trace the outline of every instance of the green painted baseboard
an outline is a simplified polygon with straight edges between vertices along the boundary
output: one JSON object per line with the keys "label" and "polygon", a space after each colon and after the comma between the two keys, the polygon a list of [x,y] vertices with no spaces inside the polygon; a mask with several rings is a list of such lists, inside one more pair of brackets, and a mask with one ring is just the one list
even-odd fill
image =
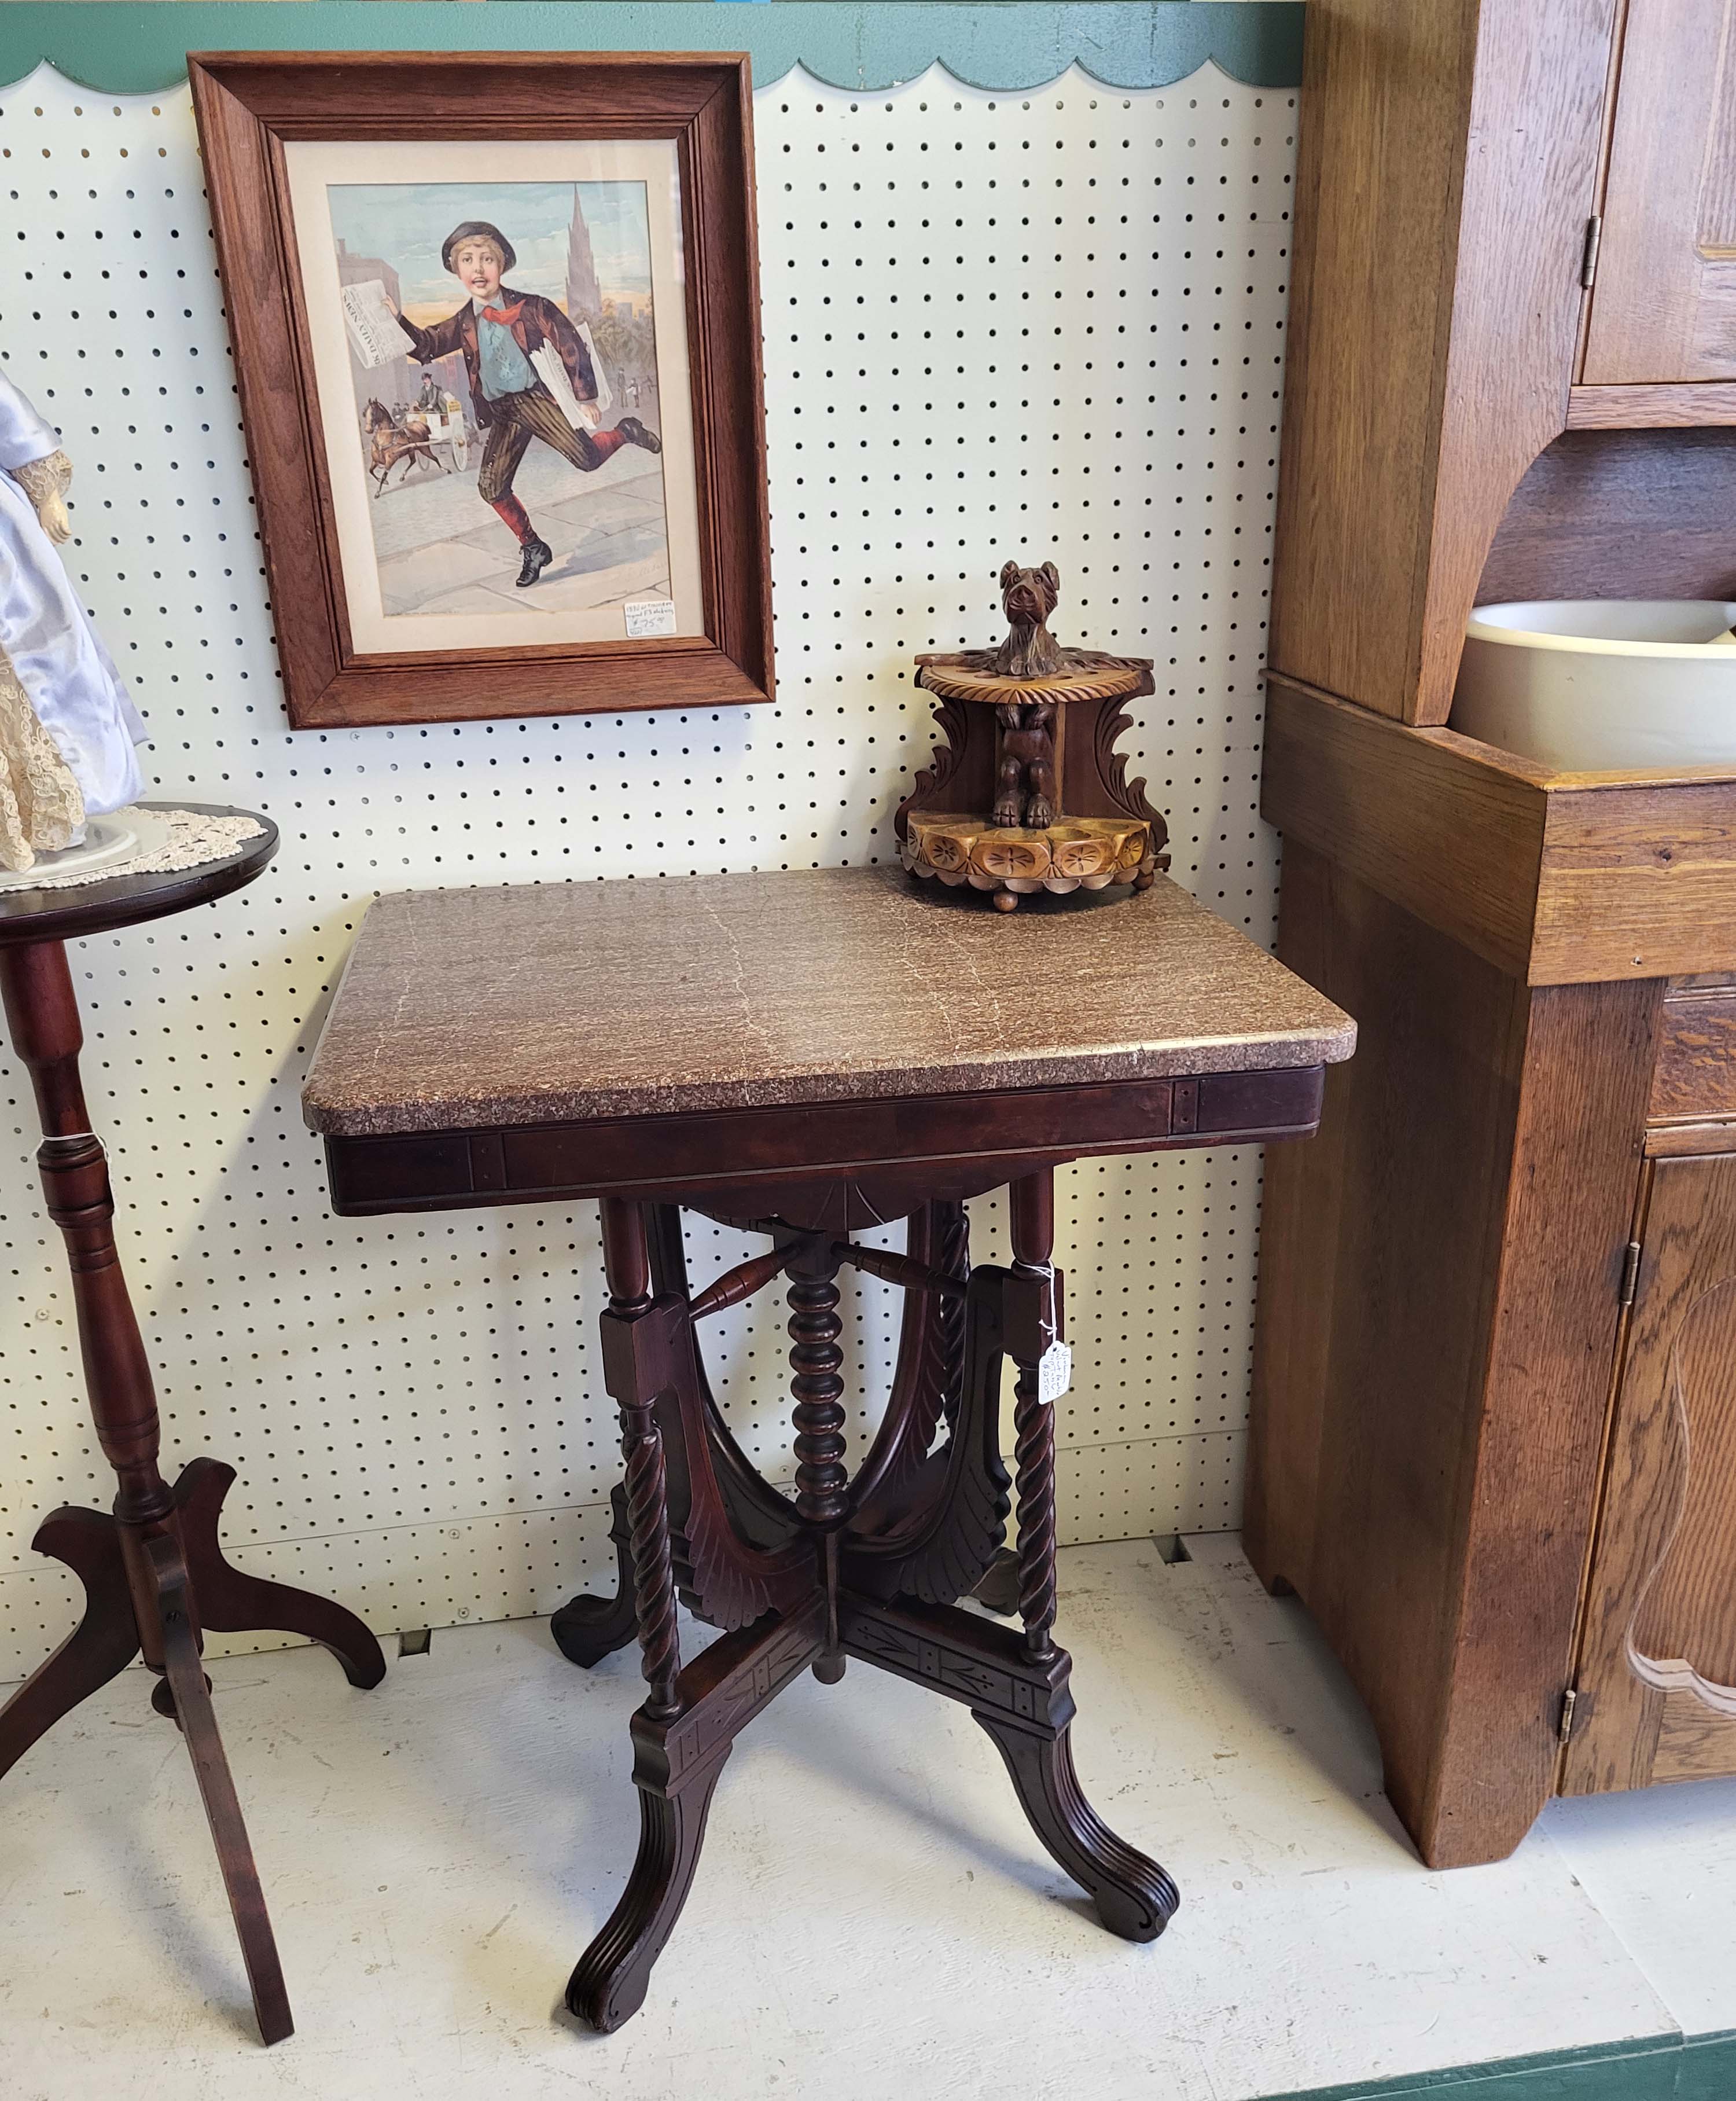
{"label": "green painted baseboard", "polygon": [[1270,2101],[1736,2101],[1736,2031],[1690,2039],[1668,2037],[1616,2046],[1554,2053],[1389,2081],[1355,2083],[1270,2098]]}
{"label": "green painted baseboard", "polygon": [[488,0],[484,7],[442,0],[183,0],[126,5],[108,0],[13,0],[0,7],[0,81],[15,82],[45,59],[79,83],[110,92],[154,91],[184,79],[188,50],[743,50],[751,53],[757,83],[773,82],[797,64],[835,86],[875,90],[917,77],[937,60],[965,83],[1008,91],[1046,84],[1075,62],[1113,87],[1151,87],[1186,77],[1208,59],[1248,84],[1292,87],[1301,80],[1302,0],[991,0],[991,4],[943,4],[942,0],[782,0],[771,6],[718,0]]}

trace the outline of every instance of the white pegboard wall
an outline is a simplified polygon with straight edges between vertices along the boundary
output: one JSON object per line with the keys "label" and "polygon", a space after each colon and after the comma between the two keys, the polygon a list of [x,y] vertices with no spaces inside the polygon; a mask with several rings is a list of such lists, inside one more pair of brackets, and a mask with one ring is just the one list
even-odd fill
{"label": "white pegboard wall", "polygon": [[[287,729],[188,94],[105,97],[44,70],[0,93],[0,175],[14,237],[0,238],[0,352],[75,459],[70,564],[151,724],[151,793],[259,807],[283,829],[280,857],[258,884],[215,907],[76,949],[93,1115],[111,1143],[123,1250],[159,1381],[168,1466],[205,1451],[236,1466],[226,1537],[244,1564],[342,1596],[382,1630],[546,1610],[613,1563],[605,1536],[616,1435],[592,1350],[602,1266],[589,1208],[337,1221],[298,1092],[336,975],[369,898],[400,887],[853,863],[890,857],[892,808],[933,741],[913,655],[979,644],[996,631],[996,570],[1009,555],[1059,564],[1062,637],[1155,657],[1158,687],[1129,742],[1170,825],[1176,878],[1262,941],[1274,927],[1275,844],[1257,816],[1262,655],[1275,482],[1295,96],[1235,85],[1211,66],[1177,86],[1123,93],[1076,74],[1023,96],[978,93],[934,71],[899,91],[854,96],[793,74],[756,95],[779,701],[771,709],[290,734]],[[1063,1410],[1063,1538],[1230,1527],[1238,1521],[1261,1165],[1253,1150],[1084,1163],[1062,1178],[1059,1229],[1077,1371]],[[113,1486],[87,1422],[60,1250],[37,1195],[29,1091],[9,1055],[0,1066],[0,1673],[30,1667],[73,1623],[76,1586],[29,1546],[39,1518],[60,1502],[106,1503]],[[713,1376],[741,1441],[779,1479],[791,1464],[777,1294],[718,1323]],[[846,1280],[846,1339],[872,1425],[895,1355],[893,1293]],[[749,1245],[699,1220],[688,1248],[700,1281]],[[999,1205],[972,1206],[979,1254],[998,1250]]]}

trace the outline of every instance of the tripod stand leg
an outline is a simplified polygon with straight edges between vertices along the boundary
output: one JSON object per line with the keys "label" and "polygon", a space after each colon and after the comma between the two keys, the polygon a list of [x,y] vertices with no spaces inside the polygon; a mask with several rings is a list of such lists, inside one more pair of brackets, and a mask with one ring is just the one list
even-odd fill
{"label": "tripod stand leg", "polygon": [[0,1776],[3,1776],[54,1723],[119,1674],[139,1654],[140,1644],[114,1522],[104,1513],[66,1506],[45,1519],[33,1542],[34,1549],[64,1563],[78,1577],[86,1595],[83,1614],[76,1630],[0,1709]]}
{"label": "tripod stand leg", "polygon": [[184,1466],[174,1490],[185,1549],[186,1565],[200,1624],[212,1633],[273,1631],[297,1634],[325,1648],[338,1661],[351,1685],[365,1690],[380,1683],[386,1673],[386,1662],[376,1638],[355,1614],[333,1601],[298,1588],[249,1575],[232,1566],[223,1556],[218,1537],[218,1522],[223,1501],[236,1477],[233,1468],[211,1457],[198,1457]]}
{"label": "tripod stand leg", "polygon": [[214,1713],[189,1608],[186,1567],[172,1539],[164,1536],[149,1541],[148,1550],[157,1578],[157,1592],[167,1675],[214,1842],[244,1958],[262,2039],[268,2046],[293,2032],[293,2018],[250,1841]]}

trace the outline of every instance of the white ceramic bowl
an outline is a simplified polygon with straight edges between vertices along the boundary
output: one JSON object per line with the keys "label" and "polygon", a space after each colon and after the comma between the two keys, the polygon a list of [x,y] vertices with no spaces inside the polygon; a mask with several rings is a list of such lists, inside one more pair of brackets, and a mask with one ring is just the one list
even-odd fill
{"label": "white ceramic bowl", "polygon": [[1568,771],[1654,768],[1736,763],[1736,602],[1592,600],[1513,603],[1478,607],[1470,617],[1451,719],[1454,730]]}

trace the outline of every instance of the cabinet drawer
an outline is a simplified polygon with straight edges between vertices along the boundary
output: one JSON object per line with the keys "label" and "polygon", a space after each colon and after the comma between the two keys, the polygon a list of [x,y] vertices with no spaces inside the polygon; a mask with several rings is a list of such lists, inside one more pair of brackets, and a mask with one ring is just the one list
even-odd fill
{"label": "cabinet drawer", "polygon": [[1703,1118],[1736,1118],[1736,982],[1700,981],[1673,991],[1665,1002],[1648,1119],[1654,1124]]}

